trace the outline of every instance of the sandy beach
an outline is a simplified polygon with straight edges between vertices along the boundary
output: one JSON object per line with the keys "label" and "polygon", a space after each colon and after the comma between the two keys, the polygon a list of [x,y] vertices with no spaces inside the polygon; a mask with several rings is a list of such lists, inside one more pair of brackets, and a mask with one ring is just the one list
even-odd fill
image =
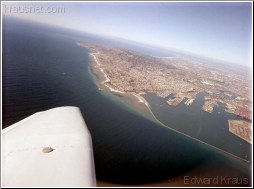
{"label": "sandy beach", "polygon": [[[98,60],[96,56],[96,53],[91,53],[91,54],[99,68],[102,74],[104,75],[105,79],[105,80],[100,83],[102,84],[108,88],[110,88],[108,89],[112,92],[120,93],[123,94],[127,92],[120,91],[113,88],[108,85],[107,83],[111,81],[110,80],[106,73],[104,71],[102,67],[101,69],[101,64]],[[138,100],[138,102],[143,103],[150,109],[150,107],[148,103],[144,98],[145,97],[140,96],[144,93],[129,93],[135,96]]]}
{"label": "sandy beach", "polygon": [[130,94],[136,97],[137,98],[139,103],[141,103],[145,104],[147,108],[148,108],[152,115],[155,120],[162,126],[168,129],[173,130],[176,132],[186,136],[202,143],[207,145],[220,152],[222,152],[231,156],[235,158],[240,159],[246,162],[249,162],[235,155],[225,151],[207,143],[200,140],[192,137],[186,134],[180,132],[170,127],[169,127],[156,118],[156,117],[153,113],[149,104],[142,95],[143,93],[130,93],[124,92],[114,89],[106,84],[108,83],[106,82],[110,82],[110,80],[109,78],[104,71],[100,66],[101,65],[98,60],[96,56],[94,55],[97,53],[92,53],[91,55],[93,56],[95,61],[99,67],[100,70],[105,77],[105,80],[100,83],[102,84],[108,88],[113,92],[120,93]]}
{"label": "sandy beach", "polygon": [[150,107],[148,103],[145,99],[145,98],[140,95],[143,93],[137,93],[139,94],[133,93],[132,93],[138,100],[138,102],[143,103],[150,109]]}

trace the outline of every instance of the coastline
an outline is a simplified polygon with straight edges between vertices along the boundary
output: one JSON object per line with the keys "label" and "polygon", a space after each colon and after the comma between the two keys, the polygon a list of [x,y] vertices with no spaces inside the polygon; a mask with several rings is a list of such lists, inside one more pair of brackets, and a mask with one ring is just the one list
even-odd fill
{"label": "coastline", "polygon": [[[104,71],[102,67],[101,69],[101,64],[98,60],[95,54],[97,53],[90,53],[90,55],[91,55],[98,66],[102,74],[104,75],[105,79],[104,81],[100,82],[100,83],[108,88],[112,92],[114,92],[122,94],[126,94],[128,93],[127,92],[120,91],[113,88],[106,84],[111,81],[110,80],[106,73]],[[139,102],[145,104],[150,110],[150,107],[148,103],[144,98],[145,97],[140,96],[144,93],[129,93],[127,94],[131,94],[137,98]]]}
{"label": "coastline", "polygon": [[107,88],[112,92],[123,94],[131,95],[135,97],[138,101],[140,103],[144,104],[148,109],[155,121],[161,126],[176,132],[194,140],[202,143],[203,144],[207,145],[213,150],[215,150],[219,152],[219,153],[223,153],[225,155],[229,155],[229,156],[245,162],[248,163],[250,163],[250,161],[244,159],[219,148],[214,146],[210,144],[195,138],[186,134],[176,130],[158,120],[152,111],[152,110],[149,104],[146,99],[141,95],[146,93],[133,93],[135,92],[130,93],[117,90],[107,85],[107,82],[110,82],[110,80],[106,73],[104,71],[100,66],[101,65],[98,60],[95,54],[97,53],[90,53],[97,65],[100,71],[103,75],[105,79],[99,83],[103,85]]}

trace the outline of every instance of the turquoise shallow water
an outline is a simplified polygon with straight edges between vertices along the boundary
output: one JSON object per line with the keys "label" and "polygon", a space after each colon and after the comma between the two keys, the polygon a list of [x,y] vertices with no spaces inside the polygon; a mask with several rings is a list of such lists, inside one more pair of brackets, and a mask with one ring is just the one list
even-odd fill
{"label": "turquoise shallow water", "polygon": [[28,23],[10,19],[4,19],[3,25],[4,29],[3,34],[3,126],[5,127],[36,112],[60,106],[75,106],[79,107],[91,133],[93,142],[96,171],[97,178],[108,182],[126,184],[139,184],[171,179],[177,176],[182,176],[194,170],[208,170],[212,167],[215,171],[210,174],[232,175],[236,177],[250,177],[249,164],[229,156],[190,138],[163,127],[139,115],[100,92],[94,82],[89,71],[89,51],[76,45],[77,40],[93,41],[103,43],[103,39],[99,39],[71,31]]}

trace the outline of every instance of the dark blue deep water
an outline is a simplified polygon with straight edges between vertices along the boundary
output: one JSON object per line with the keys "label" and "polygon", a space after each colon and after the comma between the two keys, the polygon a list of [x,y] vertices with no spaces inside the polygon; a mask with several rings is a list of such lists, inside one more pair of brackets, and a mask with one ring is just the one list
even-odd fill
{"label": "dark blue deep water", "polygon": [[[108,182],[124,184],[142,184],[171,179],[177,176],[182,177],[191,170],[204,170],[209,176],[209,170],[213,170],[211,177],[216,175],[231,176],[250,179],[250,164],[218,151],[206,145],[166,128],[128,111],[120,105],[99,93],[88,71],[88,67],[90,62],[88,50],[77,46],[76,41],[81,40],[92,42],[103,43],[103,39],[72,31],[15,20],[11,18],[3,18],[3,103],[3,127],[6,127],[36,112],[60,106],[76,106],[80,108],[92,136],[97,179]],[[110,43],[106,39],[104,43]],[[251,185],[248,183],[243,185]]]}

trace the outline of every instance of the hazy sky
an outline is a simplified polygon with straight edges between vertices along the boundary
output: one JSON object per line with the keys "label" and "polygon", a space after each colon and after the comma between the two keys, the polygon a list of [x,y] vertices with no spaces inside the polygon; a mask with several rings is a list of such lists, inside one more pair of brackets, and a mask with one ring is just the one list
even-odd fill
{"label": "hazy sky", "polygon": [[123,38],[134,41],[151,44],[170,49],[176,49],[218,59],[224,60],[244,65],[252,65],[252,3],[243,3],[33,3],[19,4],[11,3],[5,4],[9,6],[26,6],[61,7],[65,8],[65,13],[31,13],[27,14],[5,13],[7,14],[41,22],[52,24],[97,34]]}

